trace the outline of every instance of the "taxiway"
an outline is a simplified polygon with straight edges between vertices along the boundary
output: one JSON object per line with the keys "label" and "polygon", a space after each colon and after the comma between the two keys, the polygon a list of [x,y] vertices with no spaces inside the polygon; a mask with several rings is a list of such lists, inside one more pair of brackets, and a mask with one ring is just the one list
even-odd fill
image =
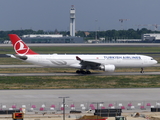
{"label": "taxiway", "polygon": [[[160,46],[160,43],[37,43],[39,44],[33,43],[35,44],[31,43],[27,43],[28,46],[42,46],[40,47],[45,46]],[[5,47],[12,46],[12,44],[0,44],[0,46]]]}
{"label": "taxiway", "polygon": [[[77,76],[82,75],[80,76],[84,75],[97,76],[110,76],[125,75],[160,75],[160,74],[159,70],[158,72],[146,72],[142,73],[138,72],[110,72],[112,73],[108,72],[94,72],[91,74],[79,74],[72,72],[68,72],[52,73],[0,73],[0,76]],[[41,66],[35,65],[0,65],[0,68],[41,68]],[[156,65],[153,66],[155,67],[159,67],[160,65],[160,64],[156,64]]]}
{"label": "taxiway", "polygon": [[134,75],[160,75],[160,72],[147,72],[143,73],[137,72],[117,72],[109,73],[101,72],[97,72],[90,74],[81,74],[73,73],[67,72],[69,73],[65,72],[67,73],[0,73],[0,76],[82,76],[86,75],[93,76],[119,76]]}

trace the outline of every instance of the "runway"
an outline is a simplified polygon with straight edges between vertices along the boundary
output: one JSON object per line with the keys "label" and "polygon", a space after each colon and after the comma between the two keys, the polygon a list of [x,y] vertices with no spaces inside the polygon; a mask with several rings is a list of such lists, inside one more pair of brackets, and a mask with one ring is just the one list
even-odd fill
{"label": "runway", "polygon": [[[30,44],[32,43],[27,43],[28,46],[41,46],[39,47],[46,46],[160,46],[160,43],[40,43],[36,44],[38,43],[34,43]],[[5,47],[12,46],[12,44],[0,44],[1,47]]]}
{"label": "runway", "polygon": [[39,110],[42,104],[45,104],[47,110],[50,106],[54,104],[55,105],[57,110],[61,108],[60,107],[62,103],[62,98],[58,98],[61,97],[69,97],[65,99],[65,104],[69,106],[65,108],[68,110],[70,109],[70,105],[74,103],[76,110],[82,110],[80,106],[80,104],[84,104],[85,107],[89,109],[89,105],[93,103],[94,102],[103,102],[104,106],[107,107],[111,103],[115,106],[116,106],[120,103],[127,107],[127,106],[130,102],[136,109],[140,109],[139,108],[136,104],[140,103],[146,107],[146,104],[149,103],[154,106],[156,106],[156,102],[159,102],[160,98],[159,92],[160,88],[147,88],[141,89],[143,88],[140,88],[136,89],[63,89],[33,90],[0,90],[1,97],[0,101],[1,105],[7,105],[7,108],[11,107],[13,104],[17,106],[17,108],[23,106],[21,105],[26,105],[26,109],[32,108],[31,107],[31,105],[36,105],[36,109],[34,110]]}
{"label": "runway", "polygon": [[51,102],[52,104],[52,101],[58,102],[62,100],[58,97],[68,96],[69,98],[69,100],[71,100],[75,102],[83,102],[85,101],[91,102],[114,101],[118,101],[116,100],[123,101],[143,101],[141,100],[149,101],[149,100],[153,101],[160,100],[160,96],[159,94],[160,88],[140,88],[134,89],[130,88],[132,89],[53,89],[35,90],[0,90],[1,96],[0,103],[4,103],[8,102],[12,103],[17,102],[21,103],[28,102],[28,103],[32,101],[33,102]]}
{"label": "runway", "polygon": [[[78,74],[73,72],[69,72],[53,73],[0,73],[0,76],[82,76],[86,75],[95,76],[110,76],[125,75],[160,75],[160,74],[159,70],[158,72],[144,72],[143,74],[139,72],[110,72],[112,73],[108,72],[92,72],[92,74]],[[0,65],[0,68],[41,68],[41,66],[35,65]],[[156,64],[156,65],[153,66],[155,67],[160,67],[160,64]]]}
{"label": "runway", "polygon": [[[13,97],[13,99],[18,98],[24,101],[29,97],[31,99],[26,101],[34,100],[34,98],[39,99],[39,101],[41,101],[41,102],[48,99],[49,100],[58,100],[59,102],[59,97],[66,96],[70,97],[70,99],[77,102],[86,101],[94,102],[95,101],[114,101],[118,100],[122,101],[122,100],[126,101],[143,100],[160,100],[160,96],[159,94],[160,88],[138,88],[134,89],[130,88],[132,89],[63,89],[39,90],[4,90],[0,91],[2,94],[1,99],[1,100],[5,99],[2,97],[3,95],[5,96],[6,94],[9,99],[10,97],[9,102]],[[39,98],[44,98],[42,99]]]}

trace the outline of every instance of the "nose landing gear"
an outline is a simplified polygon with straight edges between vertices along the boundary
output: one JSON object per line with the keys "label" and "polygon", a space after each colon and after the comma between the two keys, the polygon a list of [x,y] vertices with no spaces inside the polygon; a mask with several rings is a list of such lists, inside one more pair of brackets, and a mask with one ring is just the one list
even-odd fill
{"label": "nose landing gear", "polygon": [[144,73],[144,69],[142,67],[140,73]]}

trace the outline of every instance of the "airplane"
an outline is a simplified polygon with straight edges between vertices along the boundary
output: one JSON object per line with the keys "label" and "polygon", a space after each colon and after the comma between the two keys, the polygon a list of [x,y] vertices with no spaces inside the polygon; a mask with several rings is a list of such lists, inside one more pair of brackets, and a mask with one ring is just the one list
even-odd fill
{"label": "airplane", "polygon": [[79,54],[39,54],[31,50],[22,40],[18,35],[14,34],[9,34],[9,36],[16,54],[9,54],[10,57],[19,59],[27,62],[45,67],[49,67],[66,68],[72,68],[79,69],[75,72],[78,73],[87,74],[91,74],[90,70],[102,70],[108,72],[114,72],[115,70],[115,68],[132,68],[138,67],[136,68],[141,68],[141,71],[139,72],[143,73],[144,72],[143,68],[145,67],[149,67],[154,65],[157,64],[157,61],[152,58],[152,57],[144,55],[136,55],[138,54],[132,55],[112,54],[90,54],[92,55],[86,54],[81,55]]}

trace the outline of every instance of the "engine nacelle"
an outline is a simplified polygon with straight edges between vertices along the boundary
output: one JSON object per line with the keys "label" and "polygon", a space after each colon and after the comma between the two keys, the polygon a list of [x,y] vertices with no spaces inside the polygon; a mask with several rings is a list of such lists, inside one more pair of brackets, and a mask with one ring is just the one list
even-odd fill
{"label": "engine nacelle", "polygon": [[100,66],[100,70],[106,71],[109,72],[114,72],[115,68],[115,66],[113,65],[108,64],[110,65],[102,65]]}

